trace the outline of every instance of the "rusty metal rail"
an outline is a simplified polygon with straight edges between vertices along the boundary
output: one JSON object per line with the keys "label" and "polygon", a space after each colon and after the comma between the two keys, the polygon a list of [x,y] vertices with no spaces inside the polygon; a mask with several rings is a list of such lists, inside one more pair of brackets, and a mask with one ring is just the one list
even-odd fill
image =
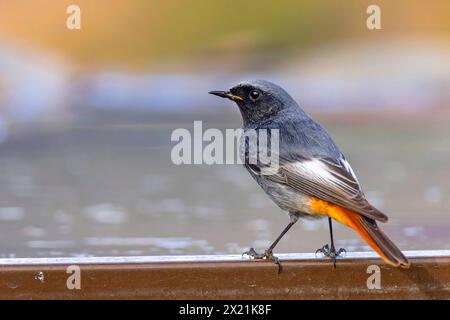
{"label": "rusty metal rail", "polygon": [[350,299],[394,299],[398,298],[421,299],[450,299],[450,251],[410,251],[404,253],[411,261],[412,265],[410,269],[396,269],[386,265],[373,253],[350,253],[344,258],[338,260],[337,268],[333,270],[329,260],[317,257],[313,254],[278,254],[284,267],[282,274],[277,274],[277,266],[270,262],[245,259],[238,255],[212,256],[112,257],[64,258],[0,259],[0,299],[7,299]]}

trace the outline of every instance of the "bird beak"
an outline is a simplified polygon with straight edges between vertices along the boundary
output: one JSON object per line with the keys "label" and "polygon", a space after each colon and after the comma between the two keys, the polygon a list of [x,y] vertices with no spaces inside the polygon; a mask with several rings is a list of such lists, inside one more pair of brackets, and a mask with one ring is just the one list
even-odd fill
{"label": "bird beak", "polygon": [[234,101],[244,101],[242,100],[244,99],[239,96],[237,96],[230,93],[232,92],[226,91],[210,91],[209,94],[215,95],[220,97],[227,98]]}

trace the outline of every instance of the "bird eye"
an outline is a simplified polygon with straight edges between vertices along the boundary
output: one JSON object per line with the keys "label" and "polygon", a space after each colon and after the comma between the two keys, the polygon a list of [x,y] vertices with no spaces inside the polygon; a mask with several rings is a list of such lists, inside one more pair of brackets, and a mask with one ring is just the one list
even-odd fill
{"label": "bird eye", "polygon": [[254,101],[259,98],[260,94],[260,92],[256,90],[252,90],[249,95],[250,99]]}

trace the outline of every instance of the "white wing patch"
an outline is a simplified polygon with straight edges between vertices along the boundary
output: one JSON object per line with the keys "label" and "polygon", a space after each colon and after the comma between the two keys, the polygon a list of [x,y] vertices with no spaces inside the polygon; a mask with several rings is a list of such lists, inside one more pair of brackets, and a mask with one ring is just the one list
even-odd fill
{"label": "white wing patch", "polygon": [[[324,185],[333,186],[333,185],[339,189],[344,190],[351,195],[357,195],[360,191],[359,183],[349,163],[344,158],[340,159],[342,163],[341,165],[322,159],[315,159],[295,162],[288,165],[291,168],[292,172],[296,172],[300,176],[306,177],[310,180],[315,181]],[[345,169],[345,171],[349,173],[349,176],[344,175],[338,170],[334,171],[333,168]]]}
{"label": "white wing patch", "polygon": [[359,182],[352,168],[348,162],[344,157],[341,157],[340,161],[343,165],[344,167],[347,171],[353,177],[355,181],[359,183]]}
{"label": "white wing patch", "polygon": [[334,178],[333,177],[326,167],[323,162],[317,159],[312,159],[314,160],[309,160],[305,161],[290,163],[288,166],[295,170],[292,171],[299,173],[300,176],[305,176],[321,180],[326,183]]}

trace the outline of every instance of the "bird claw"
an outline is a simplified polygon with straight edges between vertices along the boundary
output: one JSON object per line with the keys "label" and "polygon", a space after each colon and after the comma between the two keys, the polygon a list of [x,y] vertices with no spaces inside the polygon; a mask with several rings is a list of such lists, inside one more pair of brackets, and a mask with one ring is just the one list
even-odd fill
{"label": "bird claw", "polygon": [[261,254],[262,253],[257,253],[254,248],[250,248],[249,250],[242,253],[242,258],[245,254],[254,259],[267,259],[267,260],[275,262],[278,266],[278,273],[279,275],[282,271],[282,266],[280,261],[278,257],[274,256],[272,251],[270,250],[265,250],[265,252]]}
{"label": "bird claw", "polygon": [[263,259],[267,256],[265,255],[266,251],[264,254],[257,253],[254,248],[250,248],[249,250],[242,253],[242,258],[245,254],[246,255],[255,259]]}
{"label": "bird claw", "polygon": [[321,248],[320,248],[315,251],[315,253],[316,257],[318,253],[322,253],[325,256],[327,256],[327,253],[330,251],[329,246],[330,245],[326,244]]}
{"label": "bird claw", "polygon": [[347,252],[344,248],[340,248],[336,251],[335,247],[333,246],[330,247],[327,243],[323,247],[316,250],[315,255],[317,256],[318,253],[322,253],[323,255],[332,259],[333,263],[333,267],[335,270],[336,266],[336,262],[337,258],[341,256],[341,254],[344,254],[344,257]]}

